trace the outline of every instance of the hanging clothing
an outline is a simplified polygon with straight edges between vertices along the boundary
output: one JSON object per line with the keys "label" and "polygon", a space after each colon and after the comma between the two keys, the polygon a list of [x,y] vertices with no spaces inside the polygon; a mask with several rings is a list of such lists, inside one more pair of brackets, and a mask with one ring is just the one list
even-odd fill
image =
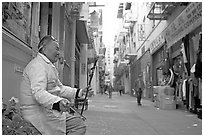
{"label": "hanging clothing", "polygon": [[198,58],[197,61],[195,65],[195,70],[194,74],[196,78],[202,78],[202,63]]}
{"label": "hanging clothing", "polygon": [[200,103],[202,106],[202,80],[203,79],[199,78],[199,85],[198,83],[199,95]]}
{"label": "hanging clothing", "polygon": [[193,80],[191,77],[188,81],[189,85],[189,107],[192,108],[193,108],[194,104],[193,96],[194,98],[193,93]]}
{"label": "hanging clothing", "polygon": [[189,40],[189,35],[187,35],[181,40],[183,41],[183,45],[181,45],[185,48],[184,49],[186,57],[185,59],[186,59],[184,63],[189,77],[190,75],[190,55]]}
{"label": "hanging clothing", "polygon": [[183,101],[184,100],[186,100],[186,83],[187,79],[184,79],[182,86]]}
{"label": "hanging clothing", "polygon": [[178,95],[179,101],[182,101],[183,94],[182,89],[183,84],[182,86],[183,83],[181,82],[179,82],[179,97]]}
{"label": "hanging clothing", "polygon": [[187,60],[185,49],[184,46],[184,43],[182,43],[181,46],[181,51],[183,55],[183,59],[184,63],[185,63],[189,62]]}

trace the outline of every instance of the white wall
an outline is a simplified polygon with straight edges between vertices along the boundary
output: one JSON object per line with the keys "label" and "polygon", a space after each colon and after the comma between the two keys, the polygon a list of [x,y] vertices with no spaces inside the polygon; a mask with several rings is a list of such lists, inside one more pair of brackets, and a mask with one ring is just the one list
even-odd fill
{"label": "white wall", "polygon": [[20,96],[20,84],[22,76],[22,73],[24,69],[27,64],[32,58],[32,50],[29,48],[22,42],[18,39],[13,36],[2,29],[2,74],[2,94],[3,102],[7,104],[9,99],[14,96],[15,97],[19,98]]}

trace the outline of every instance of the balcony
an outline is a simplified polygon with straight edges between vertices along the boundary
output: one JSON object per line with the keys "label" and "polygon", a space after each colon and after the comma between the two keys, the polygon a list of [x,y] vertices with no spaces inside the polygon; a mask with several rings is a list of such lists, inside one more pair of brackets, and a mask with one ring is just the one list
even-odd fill
{"label": "balcony", "polygon": [[188,2],[154,2],[152,6],[149,13],[148,12],[147,18],[149,18],[151,20],[167,20],[167,19],[172,13],[174,9],[178,6],[187,6]]}

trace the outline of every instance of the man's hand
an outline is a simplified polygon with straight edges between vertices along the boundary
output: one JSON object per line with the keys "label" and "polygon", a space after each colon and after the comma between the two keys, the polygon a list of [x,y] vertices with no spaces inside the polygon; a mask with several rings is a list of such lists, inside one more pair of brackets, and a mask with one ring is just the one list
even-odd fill
{"label": "man's hand", "polygon": [[89,86],[87,86],[87,87],[81,90],[80,93],[80,97],[81,97],[87,93],[87,89],[89,93],[90,92],[93,92],[91,87]]}
{"label": "man's hand", "polygon": [[61,99],[63,100],[60,100],[59,105],[60,109],[62,112],[66,112],[69,111],[71,106],[73,106],[73,102],[72,104],[69,100],[65,99]]}

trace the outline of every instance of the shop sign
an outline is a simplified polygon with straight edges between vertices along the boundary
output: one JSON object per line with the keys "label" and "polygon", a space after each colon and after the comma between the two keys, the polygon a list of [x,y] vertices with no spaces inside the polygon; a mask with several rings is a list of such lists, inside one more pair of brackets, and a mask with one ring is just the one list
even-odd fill
{"label": "shop sign", "polygon": [[164,44],[165,40],[163,33],[161,34],[157,37],[156,38],[150,45],[150,54],[152,54]]}
{"label": "shop sign", "polygon": [[138,40],[140,41],[144,41],[145,39],[145,24],[138,24]]}
{"label": "shop sign", "polygon": [[80,19],[79,20],[87,21],[89,16],[89,5],[87,4],[82,4],[82,7],[80,13]]}
{"label": "shop sign", "polygon": [[88,60],[88,64],[91,63],[93,63],[95,59],[96,55],[96,52],[93,44],[88,44],[87,55]]}
{"label": "shop sign", "polygon": [[167,43],[167,48],[168,48],[173,45],[173,44],[192,31],[200,25],[202,24],[202,2],[192,2],[175,20],[168,26],[165,32],[165,36]]}
{"label": "shop sign", "polygon": [[91,18],[90,16],[91,20],[91,25],[90,26],[94,28],[98,28],[99,24],[99,14],[95,11],[91,13]]}

